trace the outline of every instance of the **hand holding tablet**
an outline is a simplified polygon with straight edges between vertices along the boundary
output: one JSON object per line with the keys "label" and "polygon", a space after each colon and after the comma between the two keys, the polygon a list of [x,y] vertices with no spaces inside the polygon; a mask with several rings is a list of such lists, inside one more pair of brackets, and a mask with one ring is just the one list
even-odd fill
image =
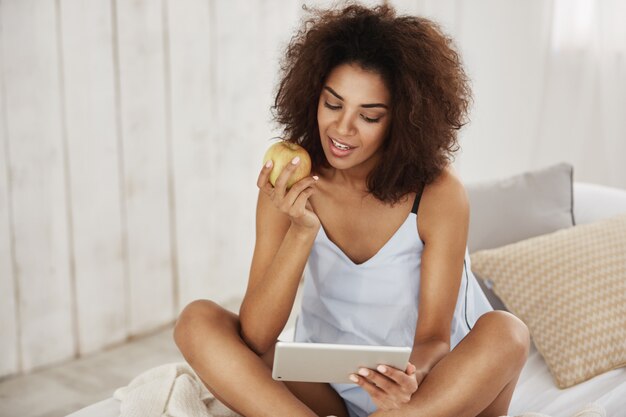
{"label": "hand holding tablet", "polygon": [[354,383],[350,378],[350,374],[356,374],[360,368],[376,369],[380,365],[385,365],[405,371],[411,352],[411,347],[398,347],[312,343],[280,342],[276,344],[272,376],[276,380],[291,381],[339,383]]}

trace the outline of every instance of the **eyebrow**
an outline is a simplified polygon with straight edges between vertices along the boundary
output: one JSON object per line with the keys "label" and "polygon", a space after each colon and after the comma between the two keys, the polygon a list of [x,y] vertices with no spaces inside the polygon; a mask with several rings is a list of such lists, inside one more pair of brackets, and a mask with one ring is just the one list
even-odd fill
{"label": "eyebrow", "polygon": [[[371,103],[367,104],[361,104],[361,107],[366,108],[375,108],[379,107],[383,108],[388,109],[388,106],[382,103]],[[328,91],[333,95],[340,100],[345,100],[341,96],[330,87],[328,86],[324,86],[324,89]]]}

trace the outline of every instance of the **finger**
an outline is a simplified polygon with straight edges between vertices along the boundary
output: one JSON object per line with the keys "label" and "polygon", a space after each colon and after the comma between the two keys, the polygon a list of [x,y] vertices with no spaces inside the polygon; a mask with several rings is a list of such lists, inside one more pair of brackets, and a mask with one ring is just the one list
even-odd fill
{"label": "finger", "polygon": [[379,373],[396,382],[397,383],[401,383],[407,375],[403,372],[395,368],[389,366],[383,365],[378,365],[377,369]]}
{"label": "finger", "polygon": [[267,194],[270,194],[273,187],[269,181],[269,176],[271,172],[273,164],[273,160],[268,160],[266,164],[262,168],[257,180],[257,185],[261,190]]}
{"label": "finger", "polygon": [[300,193],[297,197],[294,203],[288,212],[291,217],[302,217],[305,213],[309,197],[315,192],[314,188],[310,187]]}
{"label": "finger", "polygon": [[373,370],[365,368],[361,368],[357,371],[359,375],[375,385],[382,390],[387,393],[393,393],[401,388],[396,383],[385,376]]}
{"label": "finger", "polygon": [[416,366],[409,362],[406,369],[406,373],[409,375],[412,375],[416,373]]}
{"label": "finger", "polygon": [[314,210],[310,202],[311,201],[307,199],[306,202],[305,208],[310,211],[313,211],[314,213]]}
{"label": "finger", "polygon": [[350,377],[351,380],[363,388],[370,396],[373,400],[382,399],[386,395],[384,391],[366,378],[363,377],[356,374],[351,374]]}
{"label": "finger", "polygon": [[414,375],[410,375],[398,369],[388,366],[384,365],[380,365],[376,368],[381,374],[395,382],[404,392],[414,392],[417,388],[417,383],[416,379]]}
{"label": "finger", "polygon": [[289,179],[292,175],[300,163],[300,158],[295,156],[290,163],[286,164],[276,180],[274,187],[278,197],[283,198],[286,193],[286,185]]}
{"label": "finger", "polygon": [[[318,177],[306,177],[293,185],[285,196],[284,199],[285,209],[291,209],[295,204],[299,196],[306,190],[310,188],[313,189]],[[303,209],[306,202],[306,198],[302,207]]]}

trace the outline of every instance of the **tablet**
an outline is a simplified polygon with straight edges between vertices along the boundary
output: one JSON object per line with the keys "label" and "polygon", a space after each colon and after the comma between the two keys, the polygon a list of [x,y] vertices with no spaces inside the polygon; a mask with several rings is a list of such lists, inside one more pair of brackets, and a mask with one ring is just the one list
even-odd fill
{"label": "tablet", "polygon": [[375,369],[378,365],[383,364],[400,369],[405,370],[412,350],[410,347],[398,347],[355,345],[315,343],[284,342],[280,341],[276,343],[272,374],[273,379],[284,381],[319,382],[334,383],[355,383],[348,378],[350,374],[356,373],[360,367]]}

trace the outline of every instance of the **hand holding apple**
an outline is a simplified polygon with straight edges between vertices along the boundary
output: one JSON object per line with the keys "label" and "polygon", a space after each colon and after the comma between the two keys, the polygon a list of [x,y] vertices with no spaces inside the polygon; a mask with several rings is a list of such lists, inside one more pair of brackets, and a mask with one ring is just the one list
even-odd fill
{"label": "hand holding apple", "polygon": [[311,171],[311,160],[307,151],[300,145],[285,141],[279,141],[270,146],[266,152],[263,161],[264,164],[271,159],[273,164],[269,179],[270,183],[274,186],[276,185],[276,180],[287,164],[289,164],[295,157],[299,157],[300,161],[295,171],[289,179],[286,186],[289,190],[295,183],[309,175]]}
{"label": "hand holding apple", "polygon": [[315,185],[319,178],[315,176],[309,176],[311,168],[311,161],[307,152],[301,146],[285,142],[280,142],[271,146],[264,157],[264,164],[257,181],[257,185],[264,194],[268,196],[275,208],[290,218],[292,226],[309,233],[310,231],[317,232],[321,226],[321,222],[315,213],[308,198],[315,192]]}

